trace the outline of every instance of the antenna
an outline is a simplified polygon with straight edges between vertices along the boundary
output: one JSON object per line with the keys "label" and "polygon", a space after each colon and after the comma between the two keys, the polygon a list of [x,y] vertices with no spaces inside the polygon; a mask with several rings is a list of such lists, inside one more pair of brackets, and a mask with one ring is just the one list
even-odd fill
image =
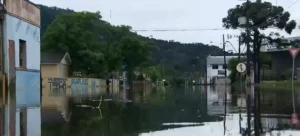
{"label": "antenna", "polygon": [[110,9],[110,21],[112,24],[112,11]]}

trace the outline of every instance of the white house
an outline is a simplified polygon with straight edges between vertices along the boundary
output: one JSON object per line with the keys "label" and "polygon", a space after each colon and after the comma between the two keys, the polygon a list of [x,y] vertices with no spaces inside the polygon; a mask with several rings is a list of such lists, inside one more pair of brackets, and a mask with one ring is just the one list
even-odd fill
{"label": "white house", "polygon": [[[207,58],[207,83],[210,84],[212,80],[216,77],[217,78],[219,77],[224,78],[225,76],[225,69],[224,60],[224,56],[210,56],[210,54]],[[227,67],[229,62],[232,58],[238,58],[238,56],[226,56],[226,61]],[[227,69],[227,76],[229,76],[231,72],[229,71],[231,70]]]}

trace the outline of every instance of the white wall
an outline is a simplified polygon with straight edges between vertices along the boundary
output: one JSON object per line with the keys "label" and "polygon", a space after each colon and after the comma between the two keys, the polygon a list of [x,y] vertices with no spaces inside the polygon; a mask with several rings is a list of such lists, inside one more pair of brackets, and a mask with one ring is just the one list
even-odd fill
{"label": "white wall", "polygon": [[40,70],[40,28],[24,21],[10,15],[6,14],[5,17],[4,28],[4,32],[7,32],[4,34],[4,38],[5,62],[6,66],[5,67],[5,71],[8,72],[9,67],[8,48],[9,44],[9,40],[14,40],[15,42],[15,61],[16,67],[19,67],[19,40],[26,40],[27,68],[28,69]]}
{"label": "white wall", "polygon": [[[212,65],[207,65],[207,83],[210,83],[210,81],[213,77],[218,76],[218,70],[224,70],[223,67],[223,65],[219,65],[218,68],[219,69],[212,69]],[[227,78],[230,74],[231,72],[228,68],[227,71]]]}

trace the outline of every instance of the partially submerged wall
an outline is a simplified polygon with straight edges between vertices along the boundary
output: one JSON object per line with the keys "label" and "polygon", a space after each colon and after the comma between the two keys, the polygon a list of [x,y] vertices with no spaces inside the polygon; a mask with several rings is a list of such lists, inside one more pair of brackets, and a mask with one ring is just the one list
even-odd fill
{"label": "partially submerged wall", "polygon": [[[90,96],[94,96],[106,91],[106,81],[105,79],[85,78],[46,78],[46,77],[42,79],[43,91],[43,96],[48,94],[44,94],[45,92],[49,93],[48,90],[49,90],[53,92],[57,91],[57,95],[61,95],[60,93],[64,92],[65,90],[66,94],[64,95],[69,96],[75,97]],[[114,80],[114,89],[113,87],[114,91],[115,92],[119,90],[119,84],[118,80]]]}

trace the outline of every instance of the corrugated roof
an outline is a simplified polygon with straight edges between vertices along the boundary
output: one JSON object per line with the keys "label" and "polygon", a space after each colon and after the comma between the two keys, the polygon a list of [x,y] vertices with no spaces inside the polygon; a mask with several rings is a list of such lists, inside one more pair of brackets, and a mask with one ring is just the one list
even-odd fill
{"label": "corrugated roof", "polygon": [[[220,65],[224,64],[224,56],[208,56],[207,59],[207,64],[215,64]],[[231,59],[234,58],[238,58],[238,56],[226,56],[226,63],[228,64]]]}
{"label": "corrugated roof", "polygon": [[67,53],[56,53],[42,52],[41,55],[41,62],[42,64],[45,63],[43,64],[47,63],[54,64],[61,63],[62,60],[66,54]]}

